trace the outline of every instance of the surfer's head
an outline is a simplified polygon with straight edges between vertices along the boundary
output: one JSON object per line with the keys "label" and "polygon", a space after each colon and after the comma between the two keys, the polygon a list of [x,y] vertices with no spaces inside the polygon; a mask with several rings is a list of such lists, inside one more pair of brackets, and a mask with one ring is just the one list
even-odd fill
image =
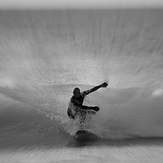
{"label": "surfer's head", "polygon": [[73,93],[75,97],[79,97],[80,95],[80,90],[77,86],[73,91]]}

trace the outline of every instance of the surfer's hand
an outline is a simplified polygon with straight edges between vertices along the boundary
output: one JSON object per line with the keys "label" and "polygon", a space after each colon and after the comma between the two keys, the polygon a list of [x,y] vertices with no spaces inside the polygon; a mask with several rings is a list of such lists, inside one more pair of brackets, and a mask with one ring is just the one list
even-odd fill
{"label": "surfer's hand", "polygon": [[96,106],[92,109],[96,111],[96,112],[100,110],[101,109],[97,106]]}
{"label": "surfer's hand", "polygon": [[101,87],[107,87],[108,85],[105,81],[102,85],[101,83]]}

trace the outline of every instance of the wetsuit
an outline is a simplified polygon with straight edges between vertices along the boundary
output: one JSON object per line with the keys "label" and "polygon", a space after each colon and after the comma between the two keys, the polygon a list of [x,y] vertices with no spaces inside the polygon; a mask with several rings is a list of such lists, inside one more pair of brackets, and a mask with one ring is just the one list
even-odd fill
{"label": "wetsuit", "polygon": [[100,88],[102,86],[97,86],[89,90],[82,92],[81,91],[81,95],[78,97],[72,96],[68,107],[67,113],[70,118],[75,119],[77,114],[78,115],[84,116],[82,115],[80,114],[86,114],[86,110],[92,110],[90,109],[97,111],[99,111],[99,107],[95,106],[93,107],[82,105],[84,100],[85,96],[92,92],[93,92]]}

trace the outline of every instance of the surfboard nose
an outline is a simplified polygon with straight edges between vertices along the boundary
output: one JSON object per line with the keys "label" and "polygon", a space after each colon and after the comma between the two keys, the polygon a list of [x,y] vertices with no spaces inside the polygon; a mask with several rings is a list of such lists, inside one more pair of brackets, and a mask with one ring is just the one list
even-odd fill
{"label": "surfboard nose", "polygon": [[75,135],[75,139],[78,141],[94,141],[98,139],[99,139],[97,135],[86,130],[81,130],[77,131]]}

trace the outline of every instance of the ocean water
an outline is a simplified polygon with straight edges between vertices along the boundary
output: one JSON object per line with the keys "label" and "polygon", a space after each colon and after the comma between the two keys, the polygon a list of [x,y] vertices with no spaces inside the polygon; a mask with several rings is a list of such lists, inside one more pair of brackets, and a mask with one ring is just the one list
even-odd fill
{"label": "ocean water", "polygon": [[[161,9],[131,10],[66,10],[32,11],[0,11],[0,112],[0,162],[115,162],[162,162],[163,144],[163,81],[163,51],[162,47],[163,35],[163,12]],[[82,90],[86,90],[107,81],[110,85],[106,88],[102,88],[86,97],[84,103],[85,105],[96,106],[100,106],[100,111],[95,115],[88,118],[86,122],[85,127],[98,136],[98,140],[78,142],[74,139],[74,135],[78,130],[80,125],[78,121],[74,121],[67,116],[67,107],[74,88],[78,87]]]}

